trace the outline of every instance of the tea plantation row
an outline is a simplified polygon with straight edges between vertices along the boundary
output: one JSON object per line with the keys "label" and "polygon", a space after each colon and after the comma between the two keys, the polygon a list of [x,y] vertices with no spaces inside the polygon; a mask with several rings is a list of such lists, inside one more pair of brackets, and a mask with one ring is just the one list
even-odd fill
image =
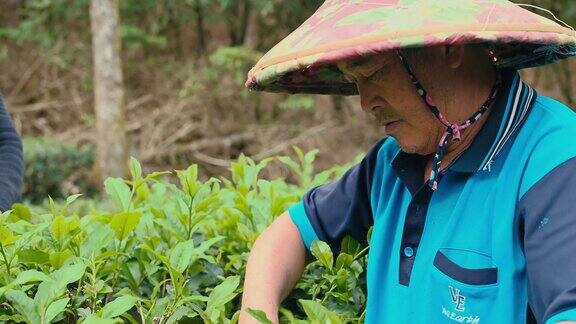
{"label": "tea plantation row", "polygon": [[[81,211],[75,207],[83,198],[76,194],[57,204],[51,198],[47,207],[42,209],[18,204],[0,216],[0,321],[35,323],[234,323],[238,321],[243,278],[250,248],[260,233],[279,215],[299,199],[308,189],[336,178],[347,169],[344,165],[313,175],[313,162],[317,151],[304,153],[295,147],[297,160],[284,156],[256,163],[243,155],[231,165],[231,177],[199,181],[197,165],[175,172],[179,181],[176,185],[166,181],[167,171],[144,175],[138,160],[132,159],[130,165],[131,179],[108,178],[105,183],[106,192],[114,207],[107,210]],[[335,259],[327,245],[316,241],[312,249],[317,260],[310,264],[293,292],[283,304],[280,320],[284,323],[361,323],[365,300],[363,269],[366,261],[366,251],[350,239],[346,239],[341,254]],[[281,179],[269,181],[258,177],[270,162],[287,164],[298,184],[290,184]],[[263,323],[268,323],[262,312],[255,310],[251,314]]]}

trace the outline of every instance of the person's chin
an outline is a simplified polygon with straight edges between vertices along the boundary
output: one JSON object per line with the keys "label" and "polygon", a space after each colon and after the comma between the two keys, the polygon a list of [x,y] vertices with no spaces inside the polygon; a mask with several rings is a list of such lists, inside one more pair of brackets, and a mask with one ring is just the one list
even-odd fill
{"label": "person's chin", "polygon": [[421,151],[421,147],[418,144],[406,139],[406,137],[401,134],[388,134],[388,136],[390,136],[394,138],[397,142],[403,152],[410,154],[417,154]]}
{"label": "person's chin", "polygon": [[414,146],[404,145],[400,145],[401,150],[406,153],[411,154],[418,154],[419,150],[418,148]]}

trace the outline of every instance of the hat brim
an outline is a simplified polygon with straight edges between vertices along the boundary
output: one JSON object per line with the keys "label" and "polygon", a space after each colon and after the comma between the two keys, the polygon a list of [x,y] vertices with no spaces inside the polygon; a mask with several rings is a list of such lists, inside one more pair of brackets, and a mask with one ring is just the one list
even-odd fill
{"label": "hat brim", "polygon": [[[402,0],[357,1],[329,0],[301,26],[266,54],[248,74],[247,87],[253,90],[275,92],[352,95],[357,94],[356,86],[345,79],[335,63],[381,53],[392,50],[427,46],[483,43],[492,48],[499,59],[498,67],[519,69],[547,64],[576,54],[576,37],[574,31],[507,1],[484,1],[428,0],[430,15],[416,28],[405,23],[393,24],[394,19],[425,10],[421,1],[411,1],[406,6]],[[460,12],[466,13],[467,17],[440,20],[441,17],[450,17]],[[477,21],[467,23],[466,19],[473,19]]]}

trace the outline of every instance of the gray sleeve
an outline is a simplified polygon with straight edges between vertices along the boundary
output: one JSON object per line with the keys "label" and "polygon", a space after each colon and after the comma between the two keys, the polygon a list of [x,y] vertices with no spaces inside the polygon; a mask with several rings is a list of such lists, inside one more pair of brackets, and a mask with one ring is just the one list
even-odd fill
{"label": "gray sleeve", "polygon": [[0,212],[9,209],[13,203],[21,199],[21,192],[23,181],[23,176],[24,170],[22,142],[13,124],[10,116],[6,109],[3,96],[0,93]]}
{"label": "gray sleeve", "polygon": [[524,250],[526,261],[528,284],[529,303],[538,323],[543,323],[557,313],[576,308],[576,158],[572,158],[554,169],[536,183],[521,199],[518,206],[524,233]]}

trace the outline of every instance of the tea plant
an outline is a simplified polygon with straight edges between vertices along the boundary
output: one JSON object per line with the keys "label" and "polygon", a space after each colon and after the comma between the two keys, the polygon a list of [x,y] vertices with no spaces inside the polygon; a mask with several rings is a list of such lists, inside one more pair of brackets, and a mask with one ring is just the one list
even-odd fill
{"label": "tea plant", "polygon": [[[244,155],[232,164],[230,178],[199,180],[197,165],[175,172],[178,184],[165,181],[167,172],[155,172],[144,175],[137,159],[130,161],[131,179],[108,178],[104,187],[113,207],[79,212],[72,207],[83,197],[75,195],[58,204],[50,198],[47,209],[15,204],[12,209],[0,215],[0,321],[34,323],[170,323],[179,322],[202,323],[237,323],[239,316],[241,286],[250,249],[260,233],[310,188],[335,178],[348,167],[338,167],[314,175],[313,167],[316,151],[305,153],[295,147],[296,161],[287,156],[255,162]],[[365,301],[364,284],[365,250],[348,238],[343,241],[342,253],[335,258],[327,245],[319,240],[313,244],[312,252],[316,260],[309,265],[293,293],[286,299],[281,310],[281,322],[286,323],[361,323]],[[287,164],[299,183],[291,185],[282,179],[266,180],[258,176],[271,162]],[[262,311],[250,310],[251,314],[263,323],[269,322]]]}

